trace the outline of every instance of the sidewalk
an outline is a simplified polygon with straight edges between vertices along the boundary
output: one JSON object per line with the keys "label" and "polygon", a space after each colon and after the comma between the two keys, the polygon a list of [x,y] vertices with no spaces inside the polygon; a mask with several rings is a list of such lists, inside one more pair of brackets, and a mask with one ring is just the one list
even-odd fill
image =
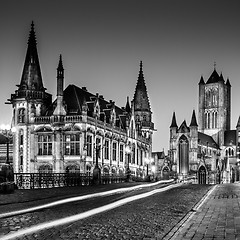
{"label": "sidewalk", "polygon": [[62,199],[68,197],[78,196],[99,192],[106,191],[118,188],[130,187],[143,184],[146,184],[146,182],[125,182],[123,183],[118,183],[103,185],[84,186],[72,187],[61,187],[57,188],[39,189],[37,189],[15,190],[15,192],[10,194],[0,194],[0,207],[2,206],[6,206],[10,204],[19,203],[31,202],[32,201],[47,199]]}
{"label": "sidewalk", "polygon": [[178,240],[182,239],[187,240],[199,240],[204,239],[208,240],[213,239],[221,240],[224,239],[229,240],[233,240],[240,239],[240,186],[239,182],[234,184],[227,184],[217,185],[211,193],[199,207],[194,208],[192,212],[187,215],[178,225],[174,227],[168,235],[164,237],[164,240]]}

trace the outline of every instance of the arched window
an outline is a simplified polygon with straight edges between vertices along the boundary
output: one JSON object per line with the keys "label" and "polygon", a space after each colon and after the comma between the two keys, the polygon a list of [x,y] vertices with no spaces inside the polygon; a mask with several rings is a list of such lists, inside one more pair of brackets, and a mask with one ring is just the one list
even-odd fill
{"label": "arched window", "polygon": [[210,129],[210,113],[207,113],[207,128]]}
{"label": "arched window", "polygon": [[66,167],[66,173],[79,173],[80,172],[80,168],[79,165],[75,164],[77,165],[70,165]]}

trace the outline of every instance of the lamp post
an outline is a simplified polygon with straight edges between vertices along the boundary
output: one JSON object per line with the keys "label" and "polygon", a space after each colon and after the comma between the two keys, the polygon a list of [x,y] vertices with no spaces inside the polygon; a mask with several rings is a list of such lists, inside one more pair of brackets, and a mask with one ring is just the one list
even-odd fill
{"label": "lamp post", "polygon": [[127,157],[127,162],[126,177],[126,181],[129,181],[130,179],[130,174],[131,172],[129,166],[130,154],[131,150],[129,146],[127,145],[125,149],[125,150]]}

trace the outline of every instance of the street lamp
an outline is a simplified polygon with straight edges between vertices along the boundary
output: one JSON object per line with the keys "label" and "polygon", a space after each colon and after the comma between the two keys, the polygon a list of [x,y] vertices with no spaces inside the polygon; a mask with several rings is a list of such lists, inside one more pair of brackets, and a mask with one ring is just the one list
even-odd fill
{"label": "street lamp", "polygon": [[150,160],[147,156],[145,159],[146,167],[147,171],[146,169],[146,176],[148,176],[148,165],[150,162]]}
{"label": "street lamp", "polygon": [[98,159],[101,147],[101,146],[100,142],[98,145],[97,143],[95,147],[96,151],[96,162],[95,167],[93,171],[93,182],[94,184],[98,184],[100,183],[101,173],[100,169],[98,165]]}

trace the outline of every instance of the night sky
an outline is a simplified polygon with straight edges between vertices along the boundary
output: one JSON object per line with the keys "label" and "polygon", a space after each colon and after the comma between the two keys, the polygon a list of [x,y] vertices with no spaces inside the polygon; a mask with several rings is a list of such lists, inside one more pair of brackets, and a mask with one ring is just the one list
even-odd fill
{"label": "night sky", "polygon": [[240,26],[239,1],[229,1],[215,0],[207,1],[181,0],[144,0],[99,1],[63,0],[2,0],[1,4],[0,25],[1,32],[0,45],[0,77],[1,81],[0,96],[0,124],[11,124],[12,107],[4,103],[16,89],[20,81],[26,50],[31,21],[34,21],[43,81],[48,92],[56,96],[56,70],[60,54],[62,54],[65,71],[65,88],[69,84],[74,84],[80,87],[86,86],[91,93],[98,93],[104,96],[106,100],[112,100],[120,107],[125,106],[127,97],[133,98],[137,80],[140,60],[143,60],[143,69],[155,125],[156,131],[153,138],[153,151],[160,151],[164,148],[166,153],[169,146],[169,129],[173,112],[175,110],[178,126],[185,120],[189,125],[193,109],[198,110],[198,83],[202,74],[206,82],[214,68],[214,62],[216,62],[216,70],[223,75],[225,79],[229,77],[232,88],[232,129],[235,128],[240,112]]}

